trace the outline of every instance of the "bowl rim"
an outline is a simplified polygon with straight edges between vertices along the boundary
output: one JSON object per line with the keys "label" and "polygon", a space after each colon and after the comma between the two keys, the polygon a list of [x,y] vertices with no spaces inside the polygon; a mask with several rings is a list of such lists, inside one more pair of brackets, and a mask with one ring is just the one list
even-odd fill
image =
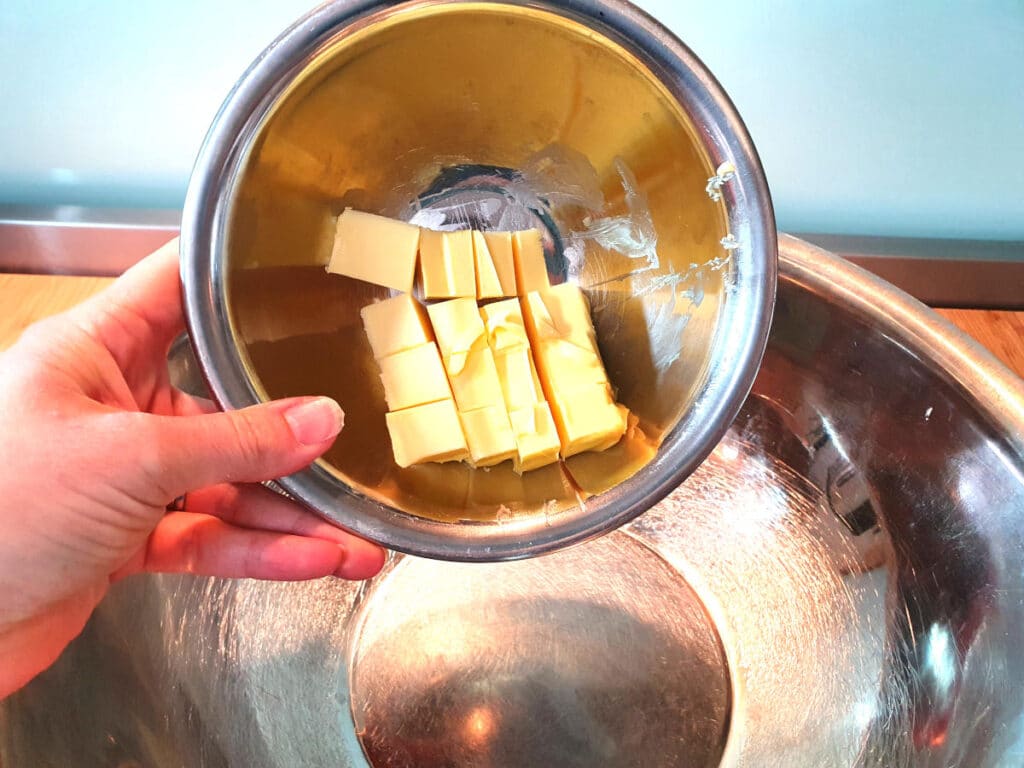
{"label": "bowl rim", "polygon": [[[444,4],[527,6],[573,19],[595,29],[639,58],[667,89],[698,130],[698,138],[715,167],[728,160],[735,168],[735,178],[722,189],[729,217],[729,229],[742,246],[731,252],[735,285],[722,310],[727,333],[717,332],[714,344],[718,361],[702,384],[701,394],[664,439],[656,457],[632,478],[587,501],[578,513],[501,523],[446,522],[417,516],[363,496],[318,463],[278,481],[286,491],[334,524],[392,549],[420,556],[459,561],[492,561],[525,558],[579,543],[624,525],[668,495],[710,454],[737,415],[752,386],[766,347],[775,300],[778,269],[778,245],[772,201],[762,165],[744,123],[724,90],[694,53],[656,20],[624,0],[445,0]],[[222,251],[230,200],[223,192],[233,188],[246,153],[277,100],[326,42],[389,14],[440,3],[436,0],[412,0],[398,4],[377,0],[334,0],[311,11],[286,30],[253,62],[226,97],[199,151],[187,191],[181,223],[181,269],[186,323],[204,379],[220,408],[237,409],[261,402],[234,341],[227,305]]]}

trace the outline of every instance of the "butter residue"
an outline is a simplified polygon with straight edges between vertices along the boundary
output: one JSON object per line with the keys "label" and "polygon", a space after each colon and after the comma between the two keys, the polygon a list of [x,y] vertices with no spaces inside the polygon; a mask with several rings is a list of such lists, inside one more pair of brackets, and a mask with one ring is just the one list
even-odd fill
{"label": "butter residue", "polygon": [[715,175],[709,178],[705,190],[708,196],[713,202],[719,202],[722,198],[721,190],[723,186],[734,178],[736,174],[736,169],[734,165],[731,161],[725,161],[718,166]]}

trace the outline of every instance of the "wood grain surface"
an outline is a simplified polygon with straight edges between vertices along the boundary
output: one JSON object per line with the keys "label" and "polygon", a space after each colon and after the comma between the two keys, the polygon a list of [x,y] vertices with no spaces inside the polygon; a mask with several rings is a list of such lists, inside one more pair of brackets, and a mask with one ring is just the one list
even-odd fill
{"label": "wood grain surface", "polygon": [[[100,290],[111,281],[107,278],[8,274],[0,274],[0,350],[14,342],[23,330],[34,321],[66,309]],[[1024,312],[980,310],[940,310],[938,311],[977,340],[1012,370],[1024,378]]]}
{"label": "wood grain surface", "polygon": [[42,275],[0,274],[0,349],[4,349],[14,343],[26,327],[37,320],[65,310],[94,294],[111,282],[109,278],[56,276]]}

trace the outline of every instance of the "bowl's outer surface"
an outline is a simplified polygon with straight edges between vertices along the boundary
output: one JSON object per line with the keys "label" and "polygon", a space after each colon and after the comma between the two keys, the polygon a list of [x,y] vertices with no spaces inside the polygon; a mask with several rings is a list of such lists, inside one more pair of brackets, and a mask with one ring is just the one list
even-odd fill
{"label": "bowl's outer surface", "polygon": [[[416,0],[404,3],[336,2],[323,5],[266,50],[227,99],[198,158],[183,216],[181,244],[187,316],[199,361],[216,399],[225,408],[242,407],[272,396],[329,395],[347,412],[346,428],[321,462],[281,481],[288,491],[339,525],[400,551],[452,560],[503,560],[542,554],[618,527],[662,498],[707,456],[737,413],[751,385],[766,342],[776,283],[776,239],[770,197],[754,147],[728,98],[693,54],[650,18],[620,0],[517,3]],[[388,293],[366,283],[325,273],[336,216],[346,205],[441,228],[542,229],[551,279],[578,282],[590,296],[602,354],[618,398],[638,417],[647,439],[566,463],[594,463],[572,484],[558,465],[517,476],[508,462],[480,473],[459,462],[399,468],[392,459],[383,394],[358,313],[362,307]],[[725,159],[735,168],[717,200],[705,188]]]}
{"label": "bowl's outer surface", "polygon": [[142,577],[116,585],[87,628],[56,666],[1,705],[0,763],[12,766],[295,766],[391,766],[691,766],[936,768],[1022,766],[1024,591],[1024,389],[1020,380],[931,311],[854,267],[794,239],[785,238],[777,320],[758,383],[729,433],[699,470],[664,501],[618,533],[547,557],[504,564],[455,564],[395,556],[384,575],[365,586],[330,580],[301,584],[274,584],[185,577]]}

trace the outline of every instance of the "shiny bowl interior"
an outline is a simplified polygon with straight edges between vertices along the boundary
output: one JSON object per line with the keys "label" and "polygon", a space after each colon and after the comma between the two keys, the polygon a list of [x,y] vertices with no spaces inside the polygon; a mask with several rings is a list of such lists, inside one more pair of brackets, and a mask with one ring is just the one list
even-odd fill
{"label": "shiny bowl interior", "polygon": [[[618,532],[549,556],[508,563],[466,564],[395,555],[380,577],[365,585],[331,579],[291,584],[155,575],[119,581],[60,663],[0,706],[0,761],[6,766],[125,766],[415,768],[627,768],[1007,768],[1024,763],[1024,461],[1024,383],[939,316],[837,257],[785,237],[778,307],[765,361],[741,413],[706,462],[667,498]],[[189,389],[199,384],[179,356],[171,367],[175,380]]]}
{"label": "shiny bowl interior", "polygon": [[[698,61],[665,31],[624,3],[413,2],[396,5],[339,2],[323,7],[288,32],[254,65],[225,104],[197,164],[183,221],[184,276],[190,327],[204,372],[220,404],[234,408],[272,397],[323,394],[335,397],[346,411],[346,428],[322,462],[281,482],[295,496],[349,529],[403,551],[454,559],[498,559],[535,554],[607,531],[649,507],[694,469],[724,432],[749,388],[763,350],[774,293],[776,248],[770,202],[760,167],[735,112]],[[441,227],[541,228],[552,282],[576,281],[589,296],[602,354],[619,399],[637,416],[642,434],[605,453],[580,456],[558,465],[517,476],[507,463],[483,472],[461,464],[396,467],[385,425],[383,395],[358,312],[387,291],[325,272],[336,215],[347,206]],[[705,188],[724,160],[736,168],[717,200]]]}

